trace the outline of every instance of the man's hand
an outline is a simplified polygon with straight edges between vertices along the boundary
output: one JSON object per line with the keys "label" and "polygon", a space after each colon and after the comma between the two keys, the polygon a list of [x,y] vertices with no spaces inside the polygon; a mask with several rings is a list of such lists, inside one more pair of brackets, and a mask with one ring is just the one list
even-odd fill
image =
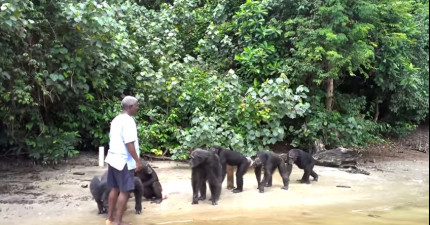
{"label": "man's hand", "polygon": [[137,173],[138,172],[142,169],[142,165],[141,160],[137,160],[139,161],[136,161],[136,167],[135,172]]}
{"label": "man's hand", "polygon": [[134,144],[134,142],[128,142],[130,143],[126,143],[126,146],[129,153],[133,158],[134,159],[136,163],[136,167],[135,172],[137,172],[141,170],[142,168],[141,160],[139,158],[136,151]]}

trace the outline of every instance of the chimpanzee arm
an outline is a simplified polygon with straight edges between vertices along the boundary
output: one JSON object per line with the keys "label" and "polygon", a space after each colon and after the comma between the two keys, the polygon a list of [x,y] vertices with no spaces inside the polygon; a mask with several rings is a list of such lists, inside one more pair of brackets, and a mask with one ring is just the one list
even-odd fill
{"label": "chimpanzee arm", "polygon": [[142,203],[143,189],[144,189],[141,181],[138,177],[134,177],[135,187],[134,193],[135,197],[135,208],[136,214],[141,214],[142,212]]}
{"label": "chimpanzee arm", "polygon": [[258,188],[260,187],[261,179],[261,174],[262,166],[261,164],[259,165],[255,165],[254,171],[256,176],[258,187]]}
{"label": "chimpanzee arm", "polygon": [[192,168],[192,189],[193,191],[192,204],[198,204],[198,197],[201,181],[200,183],[201,175],[201,171],[198,170],[201,168]]}
{"label": "chimpanzee arm", "polygon": [[267,162],[264,166],[264,175],[263,180],[260,184],[259,187],[259,191],[260,193],[264,193],[264,188],[265,186],[272,177],[273,171],[273,166],[272,164]]}
{"label": "chimpanzee arm", "polygon": [[151,175],[150,179],[149,179],[146,181],[142,182],[143,187],[151,186],[154,182],[158,181],[158,177],[154,170],[151,167],[152,171]]}
{"label": "chimpanzee arm", "polygon": [[162,187],[160,182],[157,181],[153,183],[152,188],[153,186],[153,191],[156,198],[154,202],[158,204],[162,202]]}
{"label": "chimpanzee arm", "polygon": [[282,165],[278,168],[280,168],[279,171],[281,174],[283,180],[284,186],[281,188],[287,190],[289,189],[289,180],[292,170],[293,165],[288,163],[282,163]]}
{"label": "chimpanzee arm", "polygon": [[99,212],[99,214],[103,214],[104,213],[102,197],[103,191],[101,187],[101,183],[98,177],[95,176],[91,181],[90,185],[90,189],[91,193],[95,200],[97,204]]}

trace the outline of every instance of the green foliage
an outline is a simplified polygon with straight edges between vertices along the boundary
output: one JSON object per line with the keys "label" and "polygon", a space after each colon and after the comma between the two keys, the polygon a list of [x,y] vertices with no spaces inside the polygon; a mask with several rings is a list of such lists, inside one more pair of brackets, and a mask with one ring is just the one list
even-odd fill
{"label": "green foliage", "polygon": [[359,116],[353,117],[354,116],[348,117],[344,116],[338,112],[329,111],[313,112],[309,117],[309,120],[300,127],[298,129],[292,126],[290,127],[289,132],[295,138],[291,141],[293,146],[306,146],[307,148],[311,148],[313,143],[317,140],[322,141],[328,149],[340,146],[362,146],[368,143],[377,142],[381,140],[380,136],[380,132],[384,125],[375,123],[370,120],[366,120]]}
{"label": "green foliage", "polygon": [[386,132],[386,134],[387,134],[394,137],[400,137],[408,135],[409,133],[417,128],[417,125],[405,122],[397,122],[390,126],[389,126]]}
{"label": "green foliage", "polygon": [[366,99],[362,97],[347,96],[337,95],[338,100],[337,111],[326,111],[323,107],[319,107],[315,104],[311,113],[307,118],[306,122],[298,126],[289,126],[289,136],[295,137],[292,140],[292,146],[305,146],[308,148],[312,148],[312,144],[317,140],[321,141],[329,148],[334,148],[338,146],[362,146],[368,143],[381,141],[381,134],[388,131],[390,125],[384,124],[379,124],[367,118],[370,114],[362,114],[362,112],[366,112]]}
{"label": "green foliage", "polygon": [[35,159],[40,161],[45,164],[49,162],[53,162],[55,163],[62,159],[66,157],[71,157],[79,153],[75,148],[77,144],[79,135],[77,132],[65,132],[54,128],[47,130],[43,136],[39,136],[34,138],[30,138],[26,139],[27,145],[32,147],[32,151],[28,154]]}
{"label": "green foliage", "polygon": [[190,126],[180,131],[178,138],[180,145],[173,151],[174,157],[183,158],[188,156],[187,149],[201,146],[208,147],[213,145],[230,146],[246,155],[255,155],[257,151],[265,149],[267,145],[282,141],[285,137],[285,132],[281,121],[285,118],[293,119],[305,115],[310,105],[305,101],[307,88],[300,85],[295,91],[290,88],[290,82],[284,74],[275,80],[269,79],[261,85],[257,84],[247,90],[243,88],[239,78],[231,69],[226,76],[220,77],[209,74],[202,74],[197,71],[184,84],[184,91],[179,98],[179,114],[189,115]]}
{"label": "green foliage", "polygon": [[[38,145],[35,140],[48,143],[53,139],[64,138],[66,143],[72,143],[75,148],[80,141],[80,137],[84,138],[80,145],[90,139],[101,137],[100,131],[94,131],[93,126],[108,126],[104,120],[102,125],[94,123],[101,121],[92,119],[102,117],[101,107],[105,104],[101,99],[110,99],[124,92],[127,83],[130,83],[130,73],[134,68],[130,60],[118,60],[116,56],[124,58],[136,58],[129,52],[133,45],[128,40],[123,38],[126,34],[121,22],[111,18],[117,14],[115,4],[99,4],[94,1],[80,1],[38,2],[26,1],[8,1],[1,4],[0,19],[2,36],[0,38],[0,93],[0,116],[2,120],[2,126],[6,131],[1,141],[6,147],[11,146],[40,159],[57,159],[57,155],[61,156],[72,156],[73,151],[68,144],[64,151],[70,151],[71,154],[55,154],[55,149],[36,150]],[[54,128],[68,134],[81,134],[74,136],[78,141],[68,141],[68,135],[51,134]],[[43,144],[44,148],[55,148],[50,144]],[[26,140],[34,141],[31,146]],[[49,138],[43,136],[55,135]],[[100,143],[99,139],[93,143]],[[39,152],[33,155],[33,151]]]}
{"label": "green foliage", "polygon": [[[123,95],[136,95],[140,102],[140,111],[136,118],[141,151],[158,155],[170,155],[177,160],[187,158],[189,148],[216,145],[231,146],[236,150],[250,156],[276,142],[286,140],[298,147],[308,147],[316,140],[321,140],[328,146],[354,146],[380,140],[385,134],[404,135],[428,117],[429,103],[429,1],[376,0],[272,0],[254,1],[250,0],[212,1],[186,0],[126,1],[61,0],[57,1],[5,0],[0,3],[0,146],[2,153],[26,154],[45,162],[75,155],[76,149],[83,150],[107,144],[110,121],[120,112],[119,101]],[[334,79],[334,105],[331,111],[325,110],[326,82]]]}
{"label": "green foliage", "polygon": [[[313,82],[320,84],[327,78],[341,79],[345,76],[354,76],[358,73],[367,73],[364,69],[369,68],[371,62],[374,58],[374,47],[369,39],[369,33],[376,28],[367,18],[374,16],[373,13],[377,13],[370,9],[373,4],[365,1],[328,1],[324,3],[318,1],[308,9],[316,14],[311,18],[304,12],[298,16],[288,19],[285,23],[285,29],[287,29],[286,37],[294,46],[292,53],[293,59],[287,59],[287,64],[301,66],[292,68],[300,70],[296,73],[298,79],[309,74],[310,70],[313,74]],[[315,68],[308,68],[303,62],[309,63]],[[363,9],[366,13],[365,17],[363,14]]]}
{"label": "green foliage", "polygon": [[372,68],[369,72],[371,79],[377,84],[371,89],[376,89],[380,98],[385,102],[389,102],[391,114],[388,122],[395,124],[399,121],[410,123],[418,123],[424,120],[428,114],[429,107],[428,102],[429,90],[428,79],[428,2],[424,5],[418,2],[412,1],[398,1],[392,2],[384,1],[386,6],[379,8],[381,15],[375,22],[375,27],[378,29],[371,33],[372,37],[372,42],[376,46],[375,53],[376,51],[375,59],[372,63]]}
{"label": "green foliage", "polygon": [[147,111],[143,111],[142,115],[146,115],[147,118],[150,118],[149,121],[143,120],[138,126],[138,136],[140,143],[141,150],[145,151],[143,152],[153,153],[157,155],[161,155],[165,152],[176,147],[178,142],[176,138],[178,131],[178,125],[176,125],[177,114],[173,111],[166,115],[166,111],[158,107]]}

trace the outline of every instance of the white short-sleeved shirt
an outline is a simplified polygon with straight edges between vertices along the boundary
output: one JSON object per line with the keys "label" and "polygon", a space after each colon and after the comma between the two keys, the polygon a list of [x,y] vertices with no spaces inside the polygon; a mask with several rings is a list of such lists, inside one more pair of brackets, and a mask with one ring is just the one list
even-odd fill
{"label": "white short-sleeved shirt", "polygon": [[110,138],[108,155],[105,160],[106,163],[119,170],[122,170],[127,163],[128,170],[136,169],[136,163],[133,158],[128,151],[126,147],[126,143],[134,142],[135,149],[138,156],[139,156],[139,146],[137,134],[137,129],[136,124],[133,118],[126,113],[122,113],[115,117],[112,122],[111,125],[109,137]]}

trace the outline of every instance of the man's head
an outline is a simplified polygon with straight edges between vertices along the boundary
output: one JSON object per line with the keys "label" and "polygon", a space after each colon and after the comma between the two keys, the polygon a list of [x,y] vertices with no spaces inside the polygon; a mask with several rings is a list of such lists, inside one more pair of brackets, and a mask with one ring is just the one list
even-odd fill
{"label": "man's head", "polygon": [[128,115],[132,116],[136,115],[138,108],[138,101],[135,97],[131,96],[128,96],[124,97],[121,103],[122,105],[122,109],[124,113],[125,111]]}

